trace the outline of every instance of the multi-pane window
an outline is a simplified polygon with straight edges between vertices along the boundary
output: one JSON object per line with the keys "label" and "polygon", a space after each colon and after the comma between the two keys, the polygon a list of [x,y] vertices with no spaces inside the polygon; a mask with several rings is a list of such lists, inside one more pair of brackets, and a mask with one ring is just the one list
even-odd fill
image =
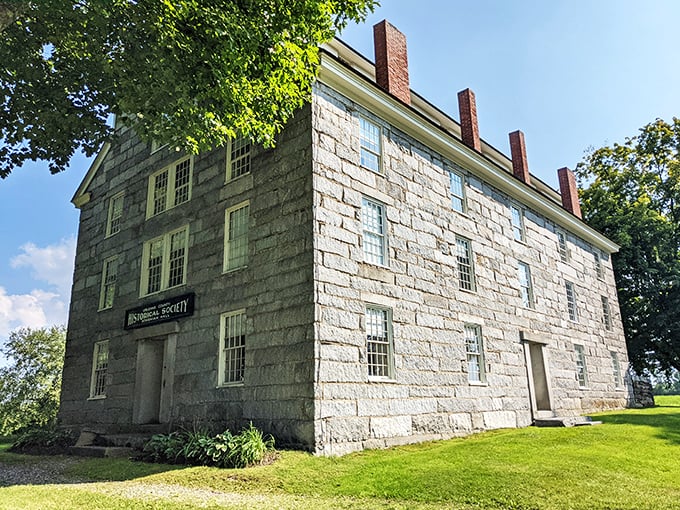
{"label": "multi-pane window", "polygon": [[251,162],[251,144],[249,140],[239,135],[237,138],[231,140],[228,148],[227,169],[227,182],[250,172]]}
{"label": "multi-pane window", "polygon": [[452,208],[457,211],[463,213],[465,212],[466,205],[465,192],[465,181],[463,175],[454,171],[449,171],[450,179],[450,191],[452,204]]}
{"label": "multi-pane window", "polygon": [[106,383],[108,367],[109,351],[109,341],[102,341],[94,344],[90,391],[90,398],[102,398],[106,396]]}
{"label": "multi-pane window", "polygon": [[387,255],[386,245],[385,210],[384,205],[364,197],[362,200],[362,229],[363,233],[362,240],[364,256],[364,260],[367,262],[380,265],[386,265]]}
{"label": "multi-pane window", "polygon": [[232,208],[228,209],[225,214],[225,240],[224,263],[224,271],[230,271],[247,265],[248,259],[248,236],[249,214],[249,202],[244,202]]}
{"label": "multi-pane window", "polygon": [[113,305],[116,287],[118,268],[118,261],[117,257],[112,257],[104,261],[101,286],[99,308],[101,310],[111,308]]}
{"label": "multi-pane window", "polygon": [[147,217],[151,217],[171,208],[186,202],[190,199],[193,159],[190,157],[186,157],[151,175],[149,182],[147,210]]}
{"label": "multi-pane window", "polygon": [[576,373],[578,382],[580,387],[586,387],[588,383],[587,370],[585,354],[584,346],[576,344],[575,343],[574,348],[576,355]]}
{"label": "multi-pane window", "polygon": [[220,350],[219,381],[219,385],[235,384],[242,383],[244,378],[245,360],[246,324],[246,315],[245,310],[238,310],[238,311],[222,314],[221,319]]}
{"label": "multi-pane window", "polygon": [[600,255],[597,251],[593,254],[594,256],[594,261],[597,278],[602,279],[604,278],[604,275],[602,263]]}
{"label": "multi-pane window", "polygon": [[379,126],[361,116],[359,120],[360,126],[360,150],[361,166],[377,172],[381,172],[381,131]]}
{"label": "multi-pane window", "polygon": [[393,378],[393,349],[390,310],[376,307],[367,307],[365,314],[365,322],[367,342],[368,376],[372,377]]}
{"label": "multi-pane window", "polygon": [[560,257],[561,261],[565,262],[569,262],[570,258],[570,254],[568,248],[566,234],[561,231],[557,231],[558,246],[558,250]]}
{"label": "multi-pane window", "polygon": [[520,262],[518,264],[518,274],[520,286],[520,292],[523,305],[528,308],[533,308],[534,304],[534,298],[531,275],[530,268],[526,263]]}
{"label": "multi-pane window", "polygon": [[144,243],[141,289],[141,296],[155,293],[163,290],[182,285],[186,282],[187,253],[188,245],[188,225],[179,229]]}
{"label": "multi-pane window", "polygon": [[519,208],[511,205],[511,220],[513,235],[514,239],[518,241],[525,241],[525,236],[524,215],[523,211]]}
{"label": "multi-pane window", "polygon": [[467,324],[464,327],[466,347],[468,380],[471,382],[485,382],[485,378],[484,355],[481,328],[479,325]]}
{"label": "multi-pane window", "polygon": [[121,228],[121,222],[123,213],[124,193],[119,193],[111,198],[109,202],[108,216],[107,220],[106,235],[107,237],[115,234],[119,232]]}
{"label": "multi-pane window", "polygon": [[606,329],[611,331],[612,327],[612,321],[611,314],[608,297],[606,296],[601,296],[602,312],[602,319]]}
{"label": "multi-pane window", "polygon": [[471,240],[456,236],[456,252],[458,272],[459,282],[459,288],[462,290],[471,291],[475,291],[475,279],[471,244]]}
{"label": "multi-pane window", "polygon": [[615,385],[618,388],[622,386],[622,382],[620,366],[618,355],[615,351],[610,351],[611,357],[613,374]]}
{"label": "multi-pane window", "polygon": [[573,283],[569,281],[565,281],[565,287],[567,303],[568,314],[570,321],[578,321],[578,311],[576,297],[575,288]]}

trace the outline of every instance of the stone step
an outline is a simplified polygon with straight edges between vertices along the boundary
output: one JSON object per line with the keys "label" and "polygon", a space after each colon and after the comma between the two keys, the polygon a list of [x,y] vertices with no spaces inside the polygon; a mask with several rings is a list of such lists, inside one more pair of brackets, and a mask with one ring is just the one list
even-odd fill
{"label": "stone step", "polygon": [[586,426],[598,425],[602,423],[601,421],[595,421],[586,416],[569,416],[567,417],[561,417],[539,418],[534,419],[533,425],[537,427],[563,427]]}
{"label": "stone step", "polygon": [[111,446],[74,446],[69,448],[70,454],[83,457],[96,457],[101,458],[105,457],[112,458],[126,458],[132,456],[134,451],[132,448]]}

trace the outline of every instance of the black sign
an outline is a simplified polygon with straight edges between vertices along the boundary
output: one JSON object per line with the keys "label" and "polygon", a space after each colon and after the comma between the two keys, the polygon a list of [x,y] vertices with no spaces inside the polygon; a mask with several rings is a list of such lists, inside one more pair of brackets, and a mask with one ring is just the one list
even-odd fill
{"label": "black sign", "polygon": [[189,293],[139,307],[131,309],[126,311],[124,329],[130,329],[139,328],[170,321],[180,318],[193,315],[195,294]]}

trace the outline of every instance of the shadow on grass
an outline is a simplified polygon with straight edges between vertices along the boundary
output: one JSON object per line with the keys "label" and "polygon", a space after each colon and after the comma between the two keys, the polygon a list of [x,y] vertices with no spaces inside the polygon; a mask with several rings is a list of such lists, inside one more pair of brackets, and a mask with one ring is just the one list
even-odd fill
{"label": "shadow on grass", "polygon": [[670,405],[663,405],[648,409],[641,412],[637,410],[634,412],[609,413],[597,416],[597,420],[601,421],[608,424],[623,424],[654,427],[657,431],[657,437],[676,444],[680,444],[680,406]]}

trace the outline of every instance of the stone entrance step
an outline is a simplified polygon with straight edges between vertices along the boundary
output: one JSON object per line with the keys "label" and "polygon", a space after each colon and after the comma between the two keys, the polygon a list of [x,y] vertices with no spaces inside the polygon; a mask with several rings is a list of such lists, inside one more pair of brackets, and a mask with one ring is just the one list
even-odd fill
{"label": "stone entrance step", "polygon": [[101,458],[105,457],[112,458],[126,458],[132,456],[134,449],[126,447],[106,446],[74,446],[69,448],[69,451],[72,455],[86,457],[96,457]]}
{"label": "stone entrance step", "polygon": [[596,421],[589,417],[585,416],[571,416],[567,417],[560,417],[538,418],[535,419],[533,425],[537,427],[563,427],[586,426],[598,425],[602,423],[601,421]]}

